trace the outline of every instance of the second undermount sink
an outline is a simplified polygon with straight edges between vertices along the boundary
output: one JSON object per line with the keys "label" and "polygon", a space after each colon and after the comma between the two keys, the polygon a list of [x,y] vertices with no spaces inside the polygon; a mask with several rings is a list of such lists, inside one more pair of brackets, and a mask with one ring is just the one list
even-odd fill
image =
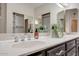
{"label": "second undermount sink", "polygon": [[47,42],[39,41],[28,41],[26,42],[21,42],[17,44],[13,44],[12,47],[15,48],[29,48],[39,46],[43,45]]}

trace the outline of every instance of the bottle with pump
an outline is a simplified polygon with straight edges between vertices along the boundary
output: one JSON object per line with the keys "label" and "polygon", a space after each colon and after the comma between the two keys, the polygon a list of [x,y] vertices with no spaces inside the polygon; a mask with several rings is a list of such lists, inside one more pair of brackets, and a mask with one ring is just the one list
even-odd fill
{"label": "bottle with pump", "polygon": [[36,27],[34,35],[35,40],[36,39],[40,38],[39,37],[39,33]]}

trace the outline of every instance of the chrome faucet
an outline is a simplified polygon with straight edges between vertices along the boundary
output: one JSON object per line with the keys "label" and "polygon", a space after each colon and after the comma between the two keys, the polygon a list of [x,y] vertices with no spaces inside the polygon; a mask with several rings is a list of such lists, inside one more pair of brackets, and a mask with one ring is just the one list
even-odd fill
{"label": "chrome faucet", "polygon": [[21,41],[25,41],[25,36],[22,36]]}
{"label": "chrome faucet", "polygon": [[21,41],[25,41],[25,39],[26,33],[21,37]]}
{"label": "chrome faucet", "polygon": [[14,37],[15,41],[13,42],[18,42],[19,40],[17,36]]}
{"label": "chrome faucet", "polygon": [[17,37],[14,33],[12,36],[14,40],[14,42],[19,42],[19,40],[18,35]]}

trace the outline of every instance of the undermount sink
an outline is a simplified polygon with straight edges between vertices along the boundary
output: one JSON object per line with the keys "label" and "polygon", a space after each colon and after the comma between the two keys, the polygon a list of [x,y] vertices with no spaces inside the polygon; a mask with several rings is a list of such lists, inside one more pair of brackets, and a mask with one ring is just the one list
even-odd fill
{"label": "undermount sink", "polygon": [[29,48],[33,47],[40,46],[45,44],[45,42],[41,41],[29,41],[25,42],[21,42],[17,44],[13,44],[12,47],[17,48]]}

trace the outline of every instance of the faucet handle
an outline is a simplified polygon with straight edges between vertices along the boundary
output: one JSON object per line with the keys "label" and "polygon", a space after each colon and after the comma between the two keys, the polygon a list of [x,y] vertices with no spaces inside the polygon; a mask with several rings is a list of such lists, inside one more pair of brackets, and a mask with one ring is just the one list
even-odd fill
{"label": "faucet handle", "polygon": [[25,34],[21,36],[21,41],[25,41],[25,35],[27,34],[23,33]]}

